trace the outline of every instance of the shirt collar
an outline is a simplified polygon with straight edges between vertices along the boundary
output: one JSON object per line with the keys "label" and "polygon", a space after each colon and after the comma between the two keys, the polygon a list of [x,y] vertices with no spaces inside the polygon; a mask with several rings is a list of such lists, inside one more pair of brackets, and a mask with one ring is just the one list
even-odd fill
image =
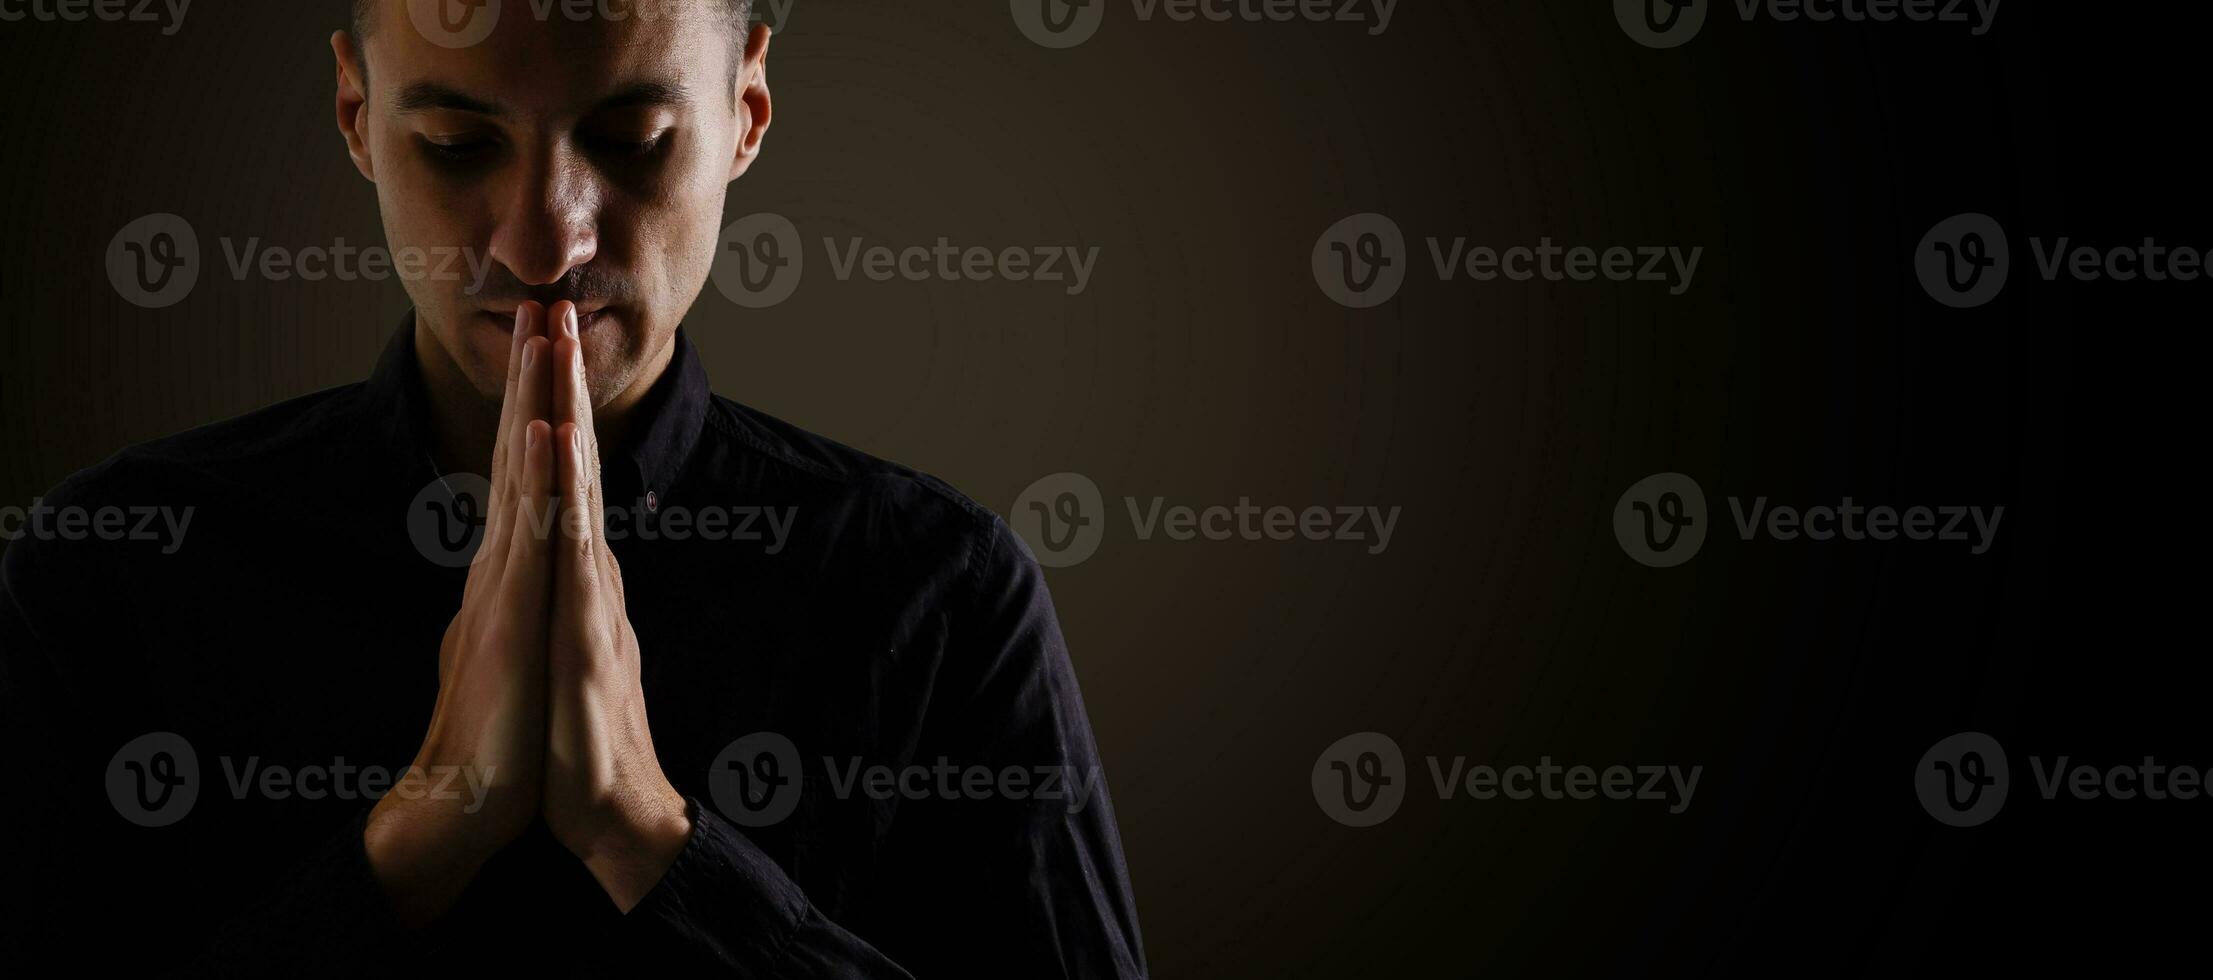
{"label": "shirt collar", "polygon": [[[631,447],[627,453],[629,467],[637,483],[628,489],[640,495],[652,492],[665,497],[682,472],[702,434],[711,402],[711,389],[701,359],[680,325],[672,339],[672,354],[666,369],[634,410],[638,413]],[[611,470],[617,466],[611,458],[603,456],[603,467]]]}
{"label": "shirt collar", "polygon": [[[623,506],[649,493],[665,498],[699,441],[711,402],[711,389],[699,355],[681,326],[672,338],[673,351],[666,369],[637,407],[636,437],[626,454],[603,453],[603,493],[610,505]],[[423,389],[414,343],[415,315],[410,311],[386,346],[363,389],[364,422],[390,450],[403,473],[431,476],[428,399]]]}

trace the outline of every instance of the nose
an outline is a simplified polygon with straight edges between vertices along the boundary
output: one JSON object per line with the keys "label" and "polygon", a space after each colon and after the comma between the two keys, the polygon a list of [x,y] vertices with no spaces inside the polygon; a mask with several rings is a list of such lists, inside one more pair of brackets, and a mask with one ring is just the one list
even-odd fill
{"label": "nose", "polygon": [[600,192],[590,167],[560,146],[533,154],[517,169],[501,196],[500,211],[489,247],[491,256],[524,284],[538,286],[558,282],[572,269],[590,262],[596,256]]}

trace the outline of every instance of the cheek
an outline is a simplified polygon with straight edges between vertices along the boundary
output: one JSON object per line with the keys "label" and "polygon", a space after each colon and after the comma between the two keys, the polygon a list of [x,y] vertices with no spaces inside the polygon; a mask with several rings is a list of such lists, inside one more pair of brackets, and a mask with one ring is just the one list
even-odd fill
{"label": "cheek", "polygon": [[728,182],[728,159],[700,143],[697,149],[682,160],[679,173],[668,182],[665,197],[651,204],[652,248],[660,266],[660,286],[679,302],[687,302],[705,282],[720,245]]}
{"label": "cheek", "polygon": [[[669,302],[688,304],[707,281],[721,243],[723,196],[717,193],[686,204],[665,216],[656,246],[660,266],[658,287],[665,292]],[[680,317],[687,311],[677,308],[672,315]]]}
{"label": "cheek", "polygon": [[[499,270],[492,265],[482,232],[467,217],[479,207],[454,189],[412,176],[395,175],[387,180],[380,177],[378,188],[384,233],[384,245],[389,254],[388,278],[397,280],[416,307],[443,319],[465,318],[479,308],[478,295],[488,284],[498,283]],[[468,336],[475,324],[455,323],[452,328]]]}
{"label": "cheek", "polygon": [[635,382],[644,366],[646,348],[642,344],[640,325],[625,322],[620,332],[596,332],[584,340],[583,349],[588,388],[595,408],[609,403]]}
{"label": "cheek", "polygon": [[[396,172],[380,172],[378,191],[385,235],[385,244],[396,258],[409,253],[432,254],[432,250],[451,250],[474,245],[463,217],[472,208],[451,190],[421,179],[420,175],[406,173],[404,168],[393,168]],[[410,281],[410,292],[416,283]]]}
{"label": "cheek", "polygon": [[390,130],[400,134],[379,141],[376,157],[377,191],[388,246],[397,254],[400,249],[481,248],[489,239],[490,196],[493,184],[484,180],[460,180],[435,169],[421,154],[410,134],[396,125]]}
{"label": "cheek", "polygon": [[[649,322],[638,326],[656,332],[669,329],[686,315],[690,303],[706,281],[719,244],[721,202],[719,196],[712,200],[663,204],[602,216],[602,258],[618,261],[638,291],[637,301]],[[607,254],[605,244],[619,240],[622,244],[619,256]]]}

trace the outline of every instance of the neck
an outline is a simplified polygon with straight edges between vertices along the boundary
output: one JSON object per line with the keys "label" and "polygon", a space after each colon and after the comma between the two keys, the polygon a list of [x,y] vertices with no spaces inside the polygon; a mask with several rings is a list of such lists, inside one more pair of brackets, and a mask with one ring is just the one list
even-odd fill
{"label": "neck", "polygon": [[[440,472],[468,472],[489,474],[502,406],[498,400],[485,398],[418,316],[414,329],[415,358],[428,401],[431,450]],[[604,456],[626,451],[631,444],[640,404],[666,371],[673,357],[673,336],[646,360],[636,378],[614,397],[592,407],[592,427]]]}

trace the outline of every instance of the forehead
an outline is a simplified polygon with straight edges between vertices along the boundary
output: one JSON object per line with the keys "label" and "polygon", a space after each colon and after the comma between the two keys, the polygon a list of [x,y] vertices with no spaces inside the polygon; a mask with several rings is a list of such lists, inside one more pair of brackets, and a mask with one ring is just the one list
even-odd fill
{"label": "forehead", "polygon": [[734,52],[727,0],[632,0],[620,3],[579,0],[374,0],[364,53],[378,97],[388,100],[409,87],[436,85],[525,116],[555,116],[586,111],[610,94],[644,85],[678,93],[697,103],[711,99],[730,75]]}

